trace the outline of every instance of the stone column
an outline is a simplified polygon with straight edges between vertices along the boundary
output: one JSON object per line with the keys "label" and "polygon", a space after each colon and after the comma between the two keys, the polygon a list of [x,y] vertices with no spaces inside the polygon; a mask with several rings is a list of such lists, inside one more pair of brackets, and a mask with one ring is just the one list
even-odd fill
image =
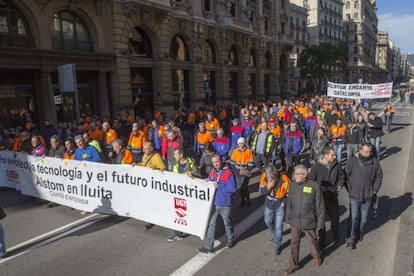
{"label": "stone column", "polygon": [[107,83],[108,79],[107,77],[108,73],[99,71],[98,74],[98,81],[97,85],[98,93],[98,98],[99,110],[98,110],[100,119],[101,118],[108,117],[110,116],[109,95],[108,87]]}
{"label": "stone column", "polygon": [[40,126],[42,126],[44,120],[49,120],[55,127],[57,124],[57,116],[56,107],[54,103],[54,96],[51,78],[51,71],[42,70],[41,72],[35,74],[37,79],[36,92],[36,96],[37,108],[39,112]]}

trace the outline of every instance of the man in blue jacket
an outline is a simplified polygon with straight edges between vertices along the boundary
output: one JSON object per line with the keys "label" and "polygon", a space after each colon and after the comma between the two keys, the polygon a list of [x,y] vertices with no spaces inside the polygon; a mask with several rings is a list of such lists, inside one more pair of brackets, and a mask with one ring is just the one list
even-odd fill
{"label": "man in blue jacket", "polygon": [[75,142],[78,148],[75,150],[75,154],[74,158],[75,160],[84,161],[99,162],[100,160],[100,156],[96,148],[86,143],[82,135],[77,135],[75,138]]}
{"label": "man in blue jacket", "polygon": [[219,214],[222,218],[224,223],[227,240],[227,247],[232,248],[234,244],[234,235],[231,217],[232,194],[236,192],[237,190],[235,179],[233,173],[228,167],[225,166],[218,152],[211,157],[213,168],[210,173],[209,177],[209,181],[212,181],[215,188],[217,189],[215,195],[214,201],[215,211],[210,221],[203,248],[197,249],[202,253],[212,253],[217,220]]}

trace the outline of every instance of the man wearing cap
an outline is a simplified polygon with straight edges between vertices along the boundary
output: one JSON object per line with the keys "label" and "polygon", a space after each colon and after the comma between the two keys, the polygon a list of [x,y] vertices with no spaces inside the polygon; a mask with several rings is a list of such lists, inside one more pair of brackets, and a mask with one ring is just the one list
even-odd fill
{"label": "man wearing cap", "polygon": [[245,138],[241,137],[237,140],[238,146],[232,152],[230,158],[230,163],[232,170],[234,173],[236,178],[237,188],[240,189],[241,202],[239,207],[244,207],[247,202],[247,206],[251,205],[248,187],[249,177],[250,179],[250,173],[254,166],[253,158],[253,154],[251,150],[246,146],[246,142]]}

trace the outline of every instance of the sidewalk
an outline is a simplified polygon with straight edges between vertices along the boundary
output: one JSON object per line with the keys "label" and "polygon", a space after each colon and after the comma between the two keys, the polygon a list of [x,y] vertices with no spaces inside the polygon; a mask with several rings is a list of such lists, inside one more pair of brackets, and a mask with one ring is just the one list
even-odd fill
{"label": "sidewalk", "polygon": [[414,207],[412,204],[412,200],[414,192],[414,139],[411,139],[411,145],[409,151],[409,162],[403,194],[408,196],[403,197],[398,206],[399,210],[398,211],[406,209],[400,216],[400,223],[397,244],[396,253],[394,261],[393,275],[414,275]]}

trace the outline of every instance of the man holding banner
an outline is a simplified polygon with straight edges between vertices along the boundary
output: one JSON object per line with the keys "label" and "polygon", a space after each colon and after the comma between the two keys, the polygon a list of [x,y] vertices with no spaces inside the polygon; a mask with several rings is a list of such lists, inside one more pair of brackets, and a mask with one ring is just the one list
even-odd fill
{"label": "man holding banner", "polygon": [[204,247],[197,250],[202,253],[213,253],[214,239],[218,215],[222,217],[224,223],[227,240],[227,247],[232,248],[234,244],[234,236],[231,218],[232,194],[236,192],[237,190],[235,178],[230,168],[225,166],[219,154],[215,153],[211,158],[212,164],[214,168],[211,171],[208,178],[212,183],[216,189],[215,197],[214,199],[215,211],[210,221],[205,240]]}

